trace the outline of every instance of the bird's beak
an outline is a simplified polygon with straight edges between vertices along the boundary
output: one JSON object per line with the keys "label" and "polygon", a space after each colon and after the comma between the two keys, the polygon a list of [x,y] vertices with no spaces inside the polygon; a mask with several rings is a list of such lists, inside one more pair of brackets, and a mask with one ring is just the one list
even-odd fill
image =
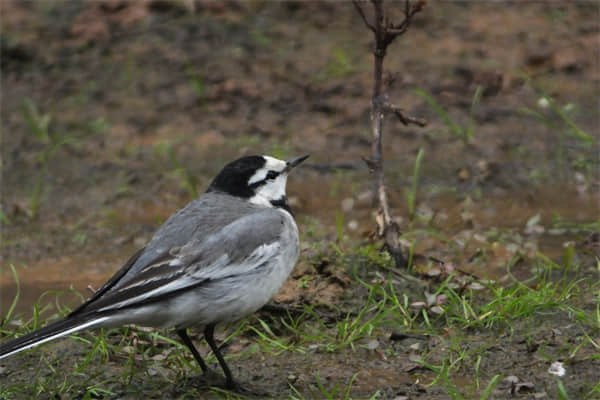
{"label": "bird's beak", "polygon": [[288,172],[295,167],[301,163],[309,157],[309,154],[294,158],[286,162],[287,165],[285,169],[285,172]]}

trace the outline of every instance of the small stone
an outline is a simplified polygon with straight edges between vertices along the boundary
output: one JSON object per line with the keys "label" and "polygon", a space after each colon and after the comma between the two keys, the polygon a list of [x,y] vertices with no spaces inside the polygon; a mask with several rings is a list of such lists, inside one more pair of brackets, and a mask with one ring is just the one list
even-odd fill
{"label": "small stone", "polygon": [[577,183],[584,183],[586,182],[586,178],[585,175],[580,172],[575,172],[574,174],[574,178]]}
{"label": "small stone", "polygon": [[542,97],[538,99],[538,107],[543,108],[548,108],[550,105],[550,103],[546,97]]}
{"label": "small stone", "polygon": [[320,345],[318,344],[312,344],[308,346],[308,351],[312,353],[314,353],[318,351],[320,347]]}
{"label": "small stone", "polygon": [[550,367],[548,371],[548,373],[561,377],[565,375],[566,371],[562,362],[553,362]]}
{"label": "small stone", "polygon": [[374,350],[379,347],[379,341],[375,339],[373,339],[368,342],[366,346],[368,350]]}
{"label": "small stone", "polygon": [[355,202],[353,198],[346,198],[342,201],[341,205],[342,211],[347,212],[351,212],[354,207]]}
{"label": "small stone", "polygon": [[157,361],[161,361],[167,358],[168,354],[167,355],[164,351],[163,353],[155,354],[157,355],[152,356],[152,360]]}
{"label": "small stone", "polygon": [[409,348],[416,351],[420,350],[421,346],[421,344],[419,343],[414,343],[410,345]]}
{"label": "small stone", "polygon": [[357,195],[357,200],[359,204],[364,205],[368,205],[372,202],[373,198],[373,191],[369,190],[367,190],[362,192]]}

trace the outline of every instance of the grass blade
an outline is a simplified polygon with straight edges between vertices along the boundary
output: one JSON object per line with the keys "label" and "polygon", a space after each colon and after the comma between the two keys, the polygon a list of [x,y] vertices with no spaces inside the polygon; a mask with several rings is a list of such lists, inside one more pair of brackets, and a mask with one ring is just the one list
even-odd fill
{"label": "grass blade", "polygon": [[499,374],[496,374],[490,381],[482,393],[480,397],[480,400],[487,400],[491,396],[494,389],[501,380],[503,376]]}
{"label": "grass blade", "polygon": [[4,317],[0,326],[3,326],[9,322],[20,297],[20,283],[17,272],[13,264],[9,264],[15,281],[16,287],[16,292],[14,296],[8,311]]}
{"label": "grass blade", "polygon": [[417,87],[414,91],[417,95],[423,98],[434,110],[440,117],[451,132],[460,137],[464,139],[464,134],[463,129],[456,124],[449,115],[443,107],[435,98],[425,91]]}

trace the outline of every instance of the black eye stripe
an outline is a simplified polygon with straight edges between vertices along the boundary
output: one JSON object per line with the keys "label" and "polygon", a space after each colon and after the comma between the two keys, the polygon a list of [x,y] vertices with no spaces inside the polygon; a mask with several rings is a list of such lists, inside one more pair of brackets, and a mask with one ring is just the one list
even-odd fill
{"label": "black eye stripe", "polygon": [[270,170],[267,174],[265,178],[261,180],[248,185],[251,188],[256,188],[264,184],[269,180],[273,180],[278,177],[280,173],[276,171]]}
{"label": "black eye stripe", "polygon": [[270,170],[267,174],[266,179],[276,179],[279,174],[278,172]]}

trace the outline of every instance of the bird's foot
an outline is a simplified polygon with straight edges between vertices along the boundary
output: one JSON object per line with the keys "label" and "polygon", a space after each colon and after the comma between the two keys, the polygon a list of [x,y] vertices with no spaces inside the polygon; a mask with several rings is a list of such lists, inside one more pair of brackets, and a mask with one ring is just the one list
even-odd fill
{"label": "bird's foot", "polygon": [[222,382],[223,378],[221,374],[209,368],[209,369],[205,370],[201,375],[195,375],[192,379],[193,383],[194,381],[194,386],[206,389],[212,386],[224,386],[219,382]]}
{"label": "bird's foot", "polygon": [[224,388],[228,390],[244,396],[257,397],[262,398],[269,397],[268,393],[258,390],[254,388],[250,388],[247,386],[242,386],[238,381],[234,380],[226,380]]}

